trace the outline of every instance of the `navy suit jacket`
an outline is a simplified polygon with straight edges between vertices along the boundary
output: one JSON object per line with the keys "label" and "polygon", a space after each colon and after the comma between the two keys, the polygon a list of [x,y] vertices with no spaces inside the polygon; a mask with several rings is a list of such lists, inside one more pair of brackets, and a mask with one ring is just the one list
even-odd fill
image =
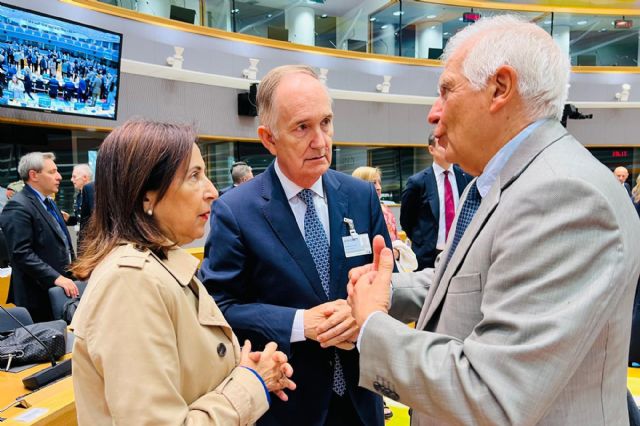
{"label": "navy suit jacket", "polygon": [[313,340],[290,343],[293,321],[297,309],[308,309],[334,299],[345,299],[349,269],[372,262],[372,254],[345,258],[342,237],[350,234],[342,219],[351,218],[358,234],[367,233],[371,240],[377,233],[384,236],[387,246],[391,245],[377,195],[371,184],[329,169],[322,177],[328,204],[330,227],[330,298],[326,296],[312,258],[272,164],[264,173],[229,192],[212,204],[211,230],[205,246],[205,255],[200,272],[200,277],[240,340],[250,339],[254,347],[261,347],[269,341],[276,341],[279,349],[287,354],[294,369],[293,379],[298,388],[289,394],[290,399],[286,404],[273,397],[270,410],[257,422],[262,425],[324,425],[332,393],[333,362],[336,349],[341,358],[349,396],[365,425],[383,425],[381,398],[358,386],[359,367],[357,350],[346,351],[333,348],[323,349]]}
{"label": "navy suit jacket", "polygon": [[[71,277],[67,270],[69,263],[69,256],[64,241],[65,236],[61,231],[55,220],[42,204],[35,194],[26,188],[19,192],[5,205],[0,218],[0,226],[4,231],[9,251],[12,270],[9,297],[8,301],[27,308],[35,322],[53,320],[47,289],[54,286],[54,281],[61,275]],[[55,206],[58,214],[63,215]],[[74,256],[73,249],[70,256]]]}
{"label": "navy suit jacket", "polygon": [[[411,247],[416,255],[418,262],[418,270],[433,266],[437,253],[436,247],[439,229],[440,205],[437,184],[433,168],[431,166],[410,177],[407,182],[402,194],[400,220],[401,225],[411,242]],[[454,171],[459,197],[473,177],[464,173],[458,166],[454,165]]]}

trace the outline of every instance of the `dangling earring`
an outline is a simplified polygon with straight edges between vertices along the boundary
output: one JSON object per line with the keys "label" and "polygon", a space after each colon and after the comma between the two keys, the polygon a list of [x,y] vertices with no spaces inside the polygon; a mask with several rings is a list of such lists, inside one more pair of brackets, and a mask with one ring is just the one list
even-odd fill
{"label": "dangling earring", "polygon": [[153,214],[153,212],[151,208],[147,210],[146,213],[148,216],[152,216]]}

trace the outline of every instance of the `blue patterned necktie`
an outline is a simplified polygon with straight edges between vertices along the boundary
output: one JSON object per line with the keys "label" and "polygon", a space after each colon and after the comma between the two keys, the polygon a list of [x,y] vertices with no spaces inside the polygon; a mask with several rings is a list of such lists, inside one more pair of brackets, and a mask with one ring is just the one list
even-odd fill
{"label": "blue patterned necktie", "polygon": [[[330,290],[329,281],[330,273],[329,250],[329,245],[324,228],[317,214],[313,198],[313,192],[309,189],[304,189],[298,193],[298,196],[307,206],[304,218],[304,236],[305,242],[310,252],[319,275],[323,289],[327,297],[330,298]],[[346,384],[343,373],[342,368],[337,352],[335,354],[335,362],[332,388],[338,395],[343,396],[346,389]]]}
{"label": "blue patterned necktie", "polygon": [[51,199],[45,196],[44,203],[48,211],[53,217],[56,221],[58,225],[60,230],[65,237],[65,241],[66,241],[65,245],[69,253],[71,253],[71,249],[72,245],[70,236],[67,230],[66,225],[63,219],[57,212],[55,208]]}
{"label": "blue patterned necktie", "polygon": [[465,231],[472,220],[481,203],[482,199],[476,185],[476,181],[474,181],[470,188],[459,215],[454,237],[448,256],[446,266],[449,263]]}

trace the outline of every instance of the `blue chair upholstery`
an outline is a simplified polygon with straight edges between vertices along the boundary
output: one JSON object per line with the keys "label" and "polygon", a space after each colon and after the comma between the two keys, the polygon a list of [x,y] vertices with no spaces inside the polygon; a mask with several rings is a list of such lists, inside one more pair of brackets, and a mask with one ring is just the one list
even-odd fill
{"label": "blue chair upholstery", "polygon": [[[34,324],[33,321],[27,309],[23,307],[15,307],[11,308],[5,308],[10,313],[16,318],[24,325]],[[3,310],[0,310],[0,332],[4,332],[12,330],[19,327],[19,326],[13,318]]]}

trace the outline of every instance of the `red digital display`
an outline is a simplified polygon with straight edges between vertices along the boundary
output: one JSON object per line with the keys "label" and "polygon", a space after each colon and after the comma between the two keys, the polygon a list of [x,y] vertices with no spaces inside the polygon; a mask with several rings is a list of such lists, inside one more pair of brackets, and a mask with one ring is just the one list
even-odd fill
{"label": "red digital display", "polygon": [[468,23],[473,23],[480,19],[481,15],[479,13],[469,12],[465,12],[467,13],[463,13],[462,18],[463,16],[463,22]]}
{"label": "red digital display", "polygon": [[619,158],[624,158],[629,156],[628,151],[624,150],[616,150],[612,151],[612,157]]}
{"label": "red digital display", "polygon": [[617,29],[627,29],[632,28],[633,24],[633,20],[620,19],[614,21],[614,27]]}

